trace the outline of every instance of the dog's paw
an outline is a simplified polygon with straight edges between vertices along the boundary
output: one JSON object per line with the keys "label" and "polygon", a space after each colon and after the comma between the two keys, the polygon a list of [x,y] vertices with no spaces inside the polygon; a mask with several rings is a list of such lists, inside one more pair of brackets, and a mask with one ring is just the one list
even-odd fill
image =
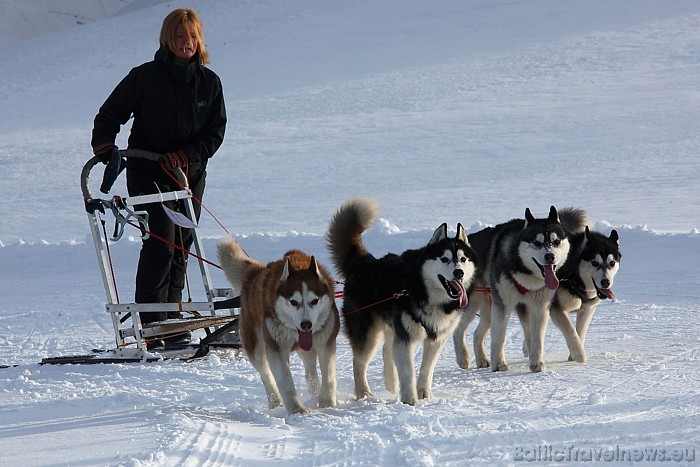
{"label": "dog's paw", "polygon": [[459,367],[463,369],[469,369],[470,365],[470,355],[467,353],[460,353],[456,352],[456,362],[458,366]]}
{"label": "dog's paw", "polygon": [[530,362],[529,367],[530,371],[534,373],[543,372],[544,372],[546,367],[544,361],[537,361],[535,362]]}
{"label": "dog's paw", "polygon": [[522,350],[524,357],[529,357],[530,353],[529,348],[529,346],[526,340],[523,340],[522,349]]}
{"label": "dog's paw", "polygon": [[432,393],[431,389],[425,388],[419,388],[417,392],[417,395],[419,399],[431,399],[432,397]]}
{"label": "dog's paw", "polygon": [[506,361],[502,361],[495,364],[491,367],[492,372],[503,371],[509,371],[510,369],[509,365]]}
{"label": "dog's paw", "polygon": [[584,347],[581,345],[574,345],[569,348],[570,352],[569,361],[574,361],[580,363],[586,363],[587,356]]}
{"label": "dog's paw", "polygon": [[469,353],[463,345],[461,349],[456,346],[455,351],[456,362],[458,366],[463,369],[469,369],[470,363],[470,357]]}
{"label": "dog's paw", "polygon": [[395,369],[393,371],[385,369],[384,374],[384,383],[387,390],[393,394],[395,394],[398,390],[398,375]]}
{"label": "dog's paw", "polygon": [[319,407],[321,408],[336,407],[337,403],[335,399],[319,399]]}
{"label": "dog's paw", "polygon": [[401,388],[400,394],[401,402],[408,405],[416,405],[418,401],[418,389],[414,386],[412,387],[407,387]]}
{"label": "dog's paw", "polygon": [[319,399],[319,407],[323,408],[330,407],[336,407],[337,405],[337,401],[335,395],[331,394],[327,395],[322,395]]}
{"label": "dog's paw", "polygon": [[581,363],[585,363],[587,359],[587,355],[586,355],[585,351],[581,354],[574,355],[573,353],[569,355],[568,360],[568,361],[573,362]]}
{"label": "dog's paw", "polygon": [[414,406],[417,404],[418,400],[418,398],[414,396],[411,396],[407,397],[402,397],[402,398],[401,402],[408,405]]}
{"label": "dog's paw", "polygon": [[372,392],[368,389],[356,392],[356,399],[359,400],[366,398],[373,398],[374,396]]}
{"label": "dog's paw", "polygon": [[312,411],[301,404],[300,406],[296,406],[290,410],[289,411],[290,414],[298,414],[303,415],[310,414]]}
{"label": "dog's paw", "polygon": [[270,409],[274,409],[282,405],[282,401],[280,395],[278,394],[272,393],[274,394],[267,394],[268,404],[268,408]]}
{"label": "dog's paw", "polygon": [[488,358],[484,358],[482,359],[478,359],[476,360],[476,364],[477,368],[489,368],[490,366],[490,361]]}

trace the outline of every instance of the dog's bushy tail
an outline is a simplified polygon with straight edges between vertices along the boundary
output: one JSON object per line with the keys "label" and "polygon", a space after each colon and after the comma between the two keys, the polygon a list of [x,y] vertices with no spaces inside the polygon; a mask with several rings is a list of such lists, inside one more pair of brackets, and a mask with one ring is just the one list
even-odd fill
{"label": "dog's bushy tail", "polygon": [[251,267],[261,268],[264,267],[261,263],[249,257],[235,239],[231,237],[227,237],[220,241],[217,247],[217,251],[218,257],[221,267],[229,281],[240,294],[243,286],[245,272]]}
{"label": "dog's bushy tail", "polygon": [[558,211],[560,222],[565,231],[569,234],[574,234],[583,232],[588,222],[587,214],[583,209],[570,207],[566,207]]}
{"label": "dog's bushy tail", "polygon": [[345,201],[331,219],[327,239],[327,245],[331,255],[331,259],[336,269],[342,276],[347,277],[348,261],[354,257],[366,255],[367,251],[362,241],[362,233],[374,223],[379,213],[379,205],[373,198],[357,196]]}

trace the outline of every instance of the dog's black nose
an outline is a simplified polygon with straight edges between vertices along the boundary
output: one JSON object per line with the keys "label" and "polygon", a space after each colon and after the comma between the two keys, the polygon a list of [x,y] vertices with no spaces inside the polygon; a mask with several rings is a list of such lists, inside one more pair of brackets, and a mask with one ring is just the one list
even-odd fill
{"label": "dog's black nose", "polygon": [[455,269],[453,273],[453,277],[456,279],[462,279],[464,276],[464,271],[460,269]]}
{"label": "dog's black nose", "polygon": [[309,321],[302,321],[301,324],[300,324],[303,331],[307,331],[311,330],[312,326],[312,323]]}
{"label": "dog's black nose", "polygon": [[555,255],[552,253],[546,253],[544,256],[544,258],[547,264],[553,264],[555,261]]}
{"label": "dog's black nose", "polygon": [[601,286],[606,289],[610,287],[610,281],[608,279],[604,279],[602,280],[601,281]]}

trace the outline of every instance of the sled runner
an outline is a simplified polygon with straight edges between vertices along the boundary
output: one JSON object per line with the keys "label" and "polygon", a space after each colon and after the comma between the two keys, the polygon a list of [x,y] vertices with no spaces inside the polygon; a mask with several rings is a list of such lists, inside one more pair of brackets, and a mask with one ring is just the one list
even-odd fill
{"label": "sled runner", "polygon": [[[41,364],[70,363],[146,362],[157,360],[174,353],[181,355],[187,351],[194,358],[205,355],[211,347],[240,348],[240,341],[236,333],[240,300],[231,288],[213,288],[208,265],[217,266],[206,259],[201,239],[195,224],[192,196],[184,173],[179,168],[174,172],[183,190],[123,198],[115,195],[110,199],[94,198],[89,185],[89,173],[100,160],[95,156],[86,163],[81,174],[81,187],[99,268],[107,299],[105,310],[110,315],[115,335],[116,349],[96,349],[90,354],[65,357],[44,358]],[[134,226],[144,239],[149,235],[148,213],[138,210],[139,205],[151,203],[162,203],[166,201],[183,201],[185,212],[180,219],[172,219],[181,225],[193,226],[193,252],[185,252],[197,259],[206,300],[175,303],[124,303],[120,302],[110,254],[110,242],[116,242],[121,238],[127,226]],[[107,194],[123,167],[123,157],[138,157],[157,160],[159,154],[128,150],[115,152],[105,169],[100,191]],[[163,349],[149,350],[149,344],[160,336],[176,336],[198,329],[204,329],[207,335],[197,343],[176,347],[167,346]],[[190,318],[172,319],[141,324],[140,314],[155,312],[178,312],[188,314]],[[115,224],[112,236],[108,237],[103,216],[113,215]]]}

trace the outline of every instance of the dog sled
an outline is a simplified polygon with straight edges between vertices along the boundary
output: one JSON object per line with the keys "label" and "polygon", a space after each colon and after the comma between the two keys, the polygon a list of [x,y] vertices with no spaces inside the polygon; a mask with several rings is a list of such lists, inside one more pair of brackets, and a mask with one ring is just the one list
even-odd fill
{"label": "dog sled", "polygon": [[[92,169],[100,162],[96,155],[86,163],[81,172],[81,188],[106,298],[105,311],[110,315],[115,337],[115,347],[108,349],[93,349],[90,354],[44,358],[41,364],[80,364],[103,363],[147,362],[176,357],[196,358],[206,355],[211,348],[241,348],[237,333],[238,317],[240,310],[240,299],[231,288],[217,288],[213,286],[209,266],[214,264],[206,259],[201,237],[195,223],[193,196],[189,190],[186,176],[180,168],[172,172],[182,190],[130,197],[113,196],[109,199],[94,197],[90,189],[89,176]],[[110,243],[118,241],[122,236],[127,226],[134,226],[144,240],[149,235],[147,211],[138,211],[138,206],[150,203],[162,203],[166,201],[182,201],[186,211],[173,220],[193,227],[193,251],[184,252],[197,259],[205,299],[201,301],[190,301],[175,303],[124,303],[120,301],[111,258]],[[139,157],[157,161],[158,154],[143,151],[121,150],[115,152],[105,168],[100,192],[108,194],[119,173],[124,169],[124,157]],[[197,343],[154,349],[149,349],[149,343],[163,335],[175,336],[203,328],[206,336]],[[139,315],[154,312],[179,312],[189,317],[142,324]],[[114,217],[114,230],[110,238],[107,233],[104,217]]]}

